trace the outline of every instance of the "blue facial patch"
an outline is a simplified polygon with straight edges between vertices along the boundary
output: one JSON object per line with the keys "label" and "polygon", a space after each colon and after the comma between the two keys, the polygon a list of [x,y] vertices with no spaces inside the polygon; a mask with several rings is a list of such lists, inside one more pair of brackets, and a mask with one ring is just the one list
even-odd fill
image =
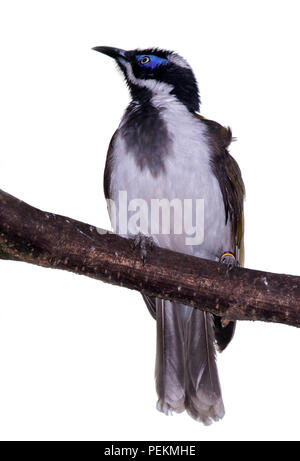
{"label": "blue facial patch", "polygon": [[[153,69],[157,67],[162,65],[166,65],[168,62],[168,60],[154,55],[138,55],[136,56],[138,64],[138,65],[142,67],[145,67]],[[147,59],[148,57],[148,61],[147,63]]]}

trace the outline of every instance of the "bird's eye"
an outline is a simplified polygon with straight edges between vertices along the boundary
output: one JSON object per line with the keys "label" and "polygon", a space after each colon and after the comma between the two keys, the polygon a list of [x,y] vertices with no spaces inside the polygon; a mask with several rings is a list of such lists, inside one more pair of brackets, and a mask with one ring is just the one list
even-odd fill
{"label": "bird's eye", "polygon": [[140,61],[141,64],[148,64],[146,63],[150,62],[150,58],[148,56],[144,56]]}

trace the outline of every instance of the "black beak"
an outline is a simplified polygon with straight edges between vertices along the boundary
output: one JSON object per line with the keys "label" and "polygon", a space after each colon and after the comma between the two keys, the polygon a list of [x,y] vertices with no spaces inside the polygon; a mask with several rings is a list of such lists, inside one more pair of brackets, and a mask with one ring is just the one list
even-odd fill
{"label": "black beak", "polygon": [[91,49],[100,52],[109,56],[115,59],[122,58],[126,60],[127,60],[126,53],[126,51],[118,48],[103,46],[98,46]]}

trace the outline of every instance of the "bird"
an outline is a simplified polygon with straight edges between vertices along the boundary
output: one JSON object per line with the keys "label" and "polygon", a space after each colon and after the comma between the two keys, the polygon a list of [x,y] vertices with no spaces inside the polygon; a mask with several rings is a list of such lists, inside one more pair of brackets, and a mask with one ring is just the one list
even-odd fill
{"label": "bird", "polygon": [[[178,252],[224,263],[229,273],[236,265],[243,265],[244,253],[244,205],[245,189],[239,166],[229,152],[229,145],[233,139],[231,129],[204,117],[200,112],[200,95],[196,78],[191,67],[185,59],[176,52],[158,48],[136,49],[127,51],[119,48],[98,45],[92,49],[113,58],[122,74],[129,89],[131,100],[109,145],[104,172],[104,191],[114,231],[137,242],[145,264],[152,244]],[[225,413],[216,361],[216,351],[222,352],[230,342],[235,332],[235,321],[226,322],[206,310],[204,305],[200,309],[142,294],[149,311],[156,321],[157,338],[156,345],[155,377],[157,396],[157,409],[167,415],[185,411],[195,420],[207,425],[221,419]],[[162,232],[158,214],[150,214],[151,205],[158,200],[167,200],[173,205],[175,199],[185,203],[189,200],[202,202],[202,217],[193,229],[203,226],[194,242],[188,238],[191,234],[184,228],[176,233],[175,227],[182,224],[183,215],[169,227],[169,232]],[[125,195],[130,213],[121,213],[120,197]],[[195,207],[189,206],[193,221],[197,218]],[[139,210],[139,220],[133,214]],[[162,215],[169,212],[162,207]]]}

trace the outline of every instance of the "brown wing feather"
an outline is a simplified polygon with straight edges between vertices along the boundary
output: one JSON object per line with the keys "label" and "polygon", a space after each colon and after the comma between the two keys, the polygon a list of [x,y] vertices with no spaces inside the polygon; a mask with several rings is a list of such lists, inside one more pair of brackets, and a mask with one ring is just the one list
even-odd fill
{"label": "brown wing feather", "polygon": [[[230,128],[226,128],[216,122],[206,119],[199,114],[196,114],[197,118],[206,125],[212,153],[212,169],[219,182],[224,202],[225,215],[226,223],[229,218],[231,223],[232,237],[232,245],[240,265],[244,264],[244,226],[243,205],[245,194],[245,189],[241,174],[240,168],[234,158],[228,153],[228,148],[232,140],[232,133]],[[225,328],[222,326],[220,317],[214,316],[215,338],[220,351],[224,350],[231,340],[234,334],[235,328],[235,322],[230,322]]]}
{"label": "brown wing feather", "polygon": [[228,148],[232,140],[232,133],[230,128],[226,128],[214,121],[205,119],[201,114],[196,114],[197,118],[206,125],[212,153],[212,157],[211,162],[213,171],[218,180],[222,193],[224,204],[226,223],[229,218],[232,225],[232,241],[241,265],[243,262],[243,242],[244,230],[243,207],[245,192],[244,184],[242,178],[240,169],[236,161],[228,152]]}

